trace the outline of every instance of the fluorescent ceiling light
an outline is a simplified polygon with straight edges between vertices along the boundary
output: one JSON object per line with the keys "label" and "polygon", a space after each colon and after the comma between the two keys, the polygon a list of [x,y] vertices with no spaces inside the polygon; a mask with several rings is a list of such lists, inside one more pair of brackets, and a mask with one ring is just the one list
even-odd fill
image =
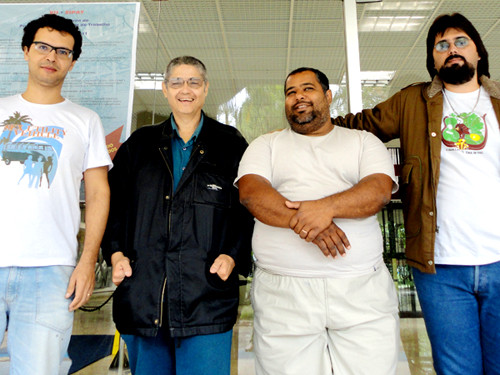
{"label": "fluorescent ceiling light", "polygon": [[139,23],[139,33],[149,33],[153,31],[152,27],[147,23]]}
{"label": "fluorescent ceiling light", "polygon": [[135,78],[134,84],[134,88],[138,90],[162,90],[163,74],[159,73],[146,72],[144,73],[136,73]]}
{"label": "fluorescent ceiling light", "polygon": [[427,10],[431,10],[435,9],[437,5],[437,1],[410,1],[404,2],[400,1],[392,2],[385,1],[377,4],[370,4],[365,7],[365,10],[401,10],[410,11]]}
{"label": "fluorescent ceiling light", "polygon": [[[390,82],[394,76],[395,71],[360,71],[361,84],[364,86],[387,86]],[[346,75],[344,74],[341,84],[346,85]]]}
{"label": "fluorescent ceiling light", "polygon": [[421,28],[426,20],[423,16],[378,16],[373,17],[364,17],[360,20],[359,27],[359,32],[393,32],[416,31]]}
{"label": "fluorescent ceiling light", "polygon": [[137,90],[162,90],[162,85],[160,81],[135,81],[134,84],[134,88]]}
{"label": "fluorescent ceiling light", "polygon": [[143,73],[136,73],[135,80],[138,81],[163,81],[163,74],[161,73],[145,72],[141,72]]}

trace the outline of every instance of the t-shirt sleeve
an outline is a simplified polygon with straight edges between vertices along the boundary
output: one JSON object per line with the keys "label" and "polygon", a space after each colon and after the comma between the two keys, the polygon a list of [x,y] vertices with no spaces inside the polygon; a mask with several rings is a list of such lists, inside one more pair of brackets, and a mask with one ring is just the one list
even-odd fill
{"label": "t-shirt sleeve", "polygon": [[237,187],[237,183],[242,176],[249,174],[255,174],[265,178],[271,182],[272,180],[271,155],[270,135],[263,135],[254,140],[248,147],[243,155],[239,165],[237,178],[234,183]]}
{"label": "t-shirt sleeve", "polygon": [[360,163],[360,179],[368,176],[372,174],[381,173],[388,175],[393,181],[392,193],[396,192],[399,188],[396,176],[395,175],[394,165],[389,152],[386,147],[377,137],[370,133],[364,131],[362,132],[363,138],[363,146]]}
{"label": "t-shirt sleeve", "polygon": [[88,169],[106,166],[111,169],[113,164],[110,158],[105,139],[104,130],[100,119],[98,115],[94,114],[89,124],[88,145],[83,167],[83,171]]}

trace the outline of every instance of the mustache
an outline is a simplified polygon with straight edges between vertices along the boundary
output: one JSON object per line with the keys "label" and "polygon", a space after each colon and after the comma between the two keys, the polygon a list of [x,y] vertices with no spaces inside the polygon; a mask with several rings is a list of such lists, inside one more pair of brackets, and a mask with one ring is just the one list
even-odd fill
{"label": "mustache", "polygon": [[449,56],[445,61],[445,65],[447,63],[451,60],[456,58],[460,58],[461,59],[465,62],[466,62],[466,60],[463,56],[459,55],[453,55]]}
{"label": "mustache", "polygon": [[307,104],[309,105],[313,104],[309,101],[308,101],[302,100],[304,101],[301,101],[295,104],[295,106],[294,104],[292,108],[295,109],[299,106],[303,104]]}

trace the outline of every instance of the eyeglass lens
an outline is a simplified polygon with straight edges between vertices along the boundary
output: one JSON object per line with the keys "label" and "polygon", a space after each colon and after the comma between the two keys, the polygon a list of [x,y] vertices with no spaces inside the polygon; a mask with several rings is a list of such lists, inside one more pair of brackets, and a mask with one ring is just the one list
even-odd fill
{"label": "eyeglass lens", "polygon": [[35,45],[35,49],[39,52],[45,55],[47,55],[54,50],[56,51],[56,55],[63,57],[68,57],[68,58],[72,55],[73,51],[66,48],[60,47],[54,47],[48,44],[43,42],[38,42],[36,41],[32,43]]}
{"label": "eyeglass lens", "polygon": [[[465,37],[460,37],[456,39],[455,38],[454,45],[458,48],[462,48],[466,47],[469,43],[469,39]],[[450,47],[450,43],[447,41],[442,41],[438,42],[435,46],[436,50],[439,52],[443,52],[447,51]]]}
{"label": "eyeglass lens", "polygon": [[180,77],[175,77],[177,78],[172,78],[168,80],[168,84],[171,88],[175,88],[175,89],[183,87],[185,82],[187,82],[188,86],[189,87],[194,89],[202,87],[204,81],[200,78],[192,77],[186,80]]}

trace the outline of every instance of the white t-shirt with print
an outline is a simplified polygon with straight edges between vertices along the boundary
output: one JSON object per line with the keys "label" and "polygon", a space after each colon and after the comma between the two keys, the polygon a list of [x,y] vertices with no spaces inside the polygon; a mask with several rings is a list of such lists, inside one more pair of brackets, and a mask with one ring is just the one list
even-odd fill
{"label": "white t-shirt with print", "polygon": [[[394,182],[394,190],[397,189],[393,163],[387,150],[380,140],[371,134],[363,131],[335,127],[326,135],[317,137],[298,134],[289,129],[263,135],[253,141],[247,149],[240,163],[237,180],[247,174],[255,174],[266,178],[278,192],[291,201],[316,200],[349,189],[358,183],[362,178],[375,173],[383,173],[389,175]],[[375,215],[367,218],[353,219],[334,219],[334,221],[346,234],[352,247],[345,257],[325,257],[317,246],[302,239],[291,229],[270,226],[256,220],[253,238],[253,249],[257,264],[261,267],[278,274],[303,277],[325,277],[336,278],[356,276],[370,272],[383,264],[382,258],[383,244],[380,227]]]}
{"label": "white t-shirt with print", "polygon": [[[441,155],[440,174],[437,195],[437,220],[438,230],[435,243],[435,264],[466,265],[475,265],[488,264],[500,260],[500,134],[499,125],[488,93],[481,87],[479,100],[473,114],[461,115],[473,109],[478,97],[479,90],[469,93],[455,93],[447,91],[444,100],[441,141]],[[459,112],[459,116],[455,114],[452,108]]]}
{"label": "white t-shirt with print", "polygon": [[90,168],[112,165],[106,145],[103,128],[98,115],[93,111],[66,100],[58,104],[46,105],[30,103],[19,95],[9,97],[0,99],[0,267],[15,266],[23,267],[61,265],[75,265],[77,254],[77,236],[80,222],[79,193],[84,171]]}

